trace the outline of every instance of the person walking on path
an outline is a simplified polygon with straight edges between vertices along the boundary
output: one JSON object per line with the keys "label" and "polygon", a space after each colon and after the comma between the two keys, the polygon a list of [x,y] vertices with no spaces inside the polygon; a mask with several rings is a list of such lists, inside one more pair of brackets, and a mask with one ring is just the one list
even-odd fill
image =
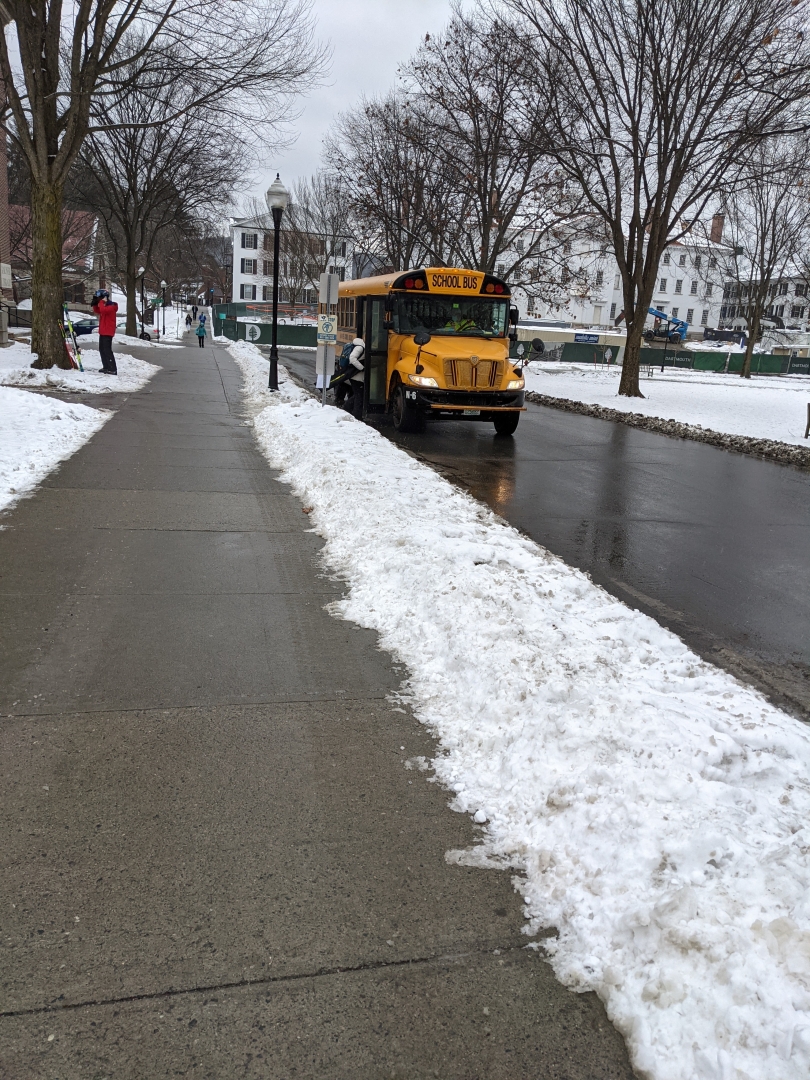
{"label": "person walking on path", "polygon": [[112,343],[116,328],[117,303],[112,302],[108,292],[102,289],[97,291],[93,297],[92,309],[99,319],[99,348],[102,364],[101,373],[117,375],[117,367],[112,347]]}
{"label": "person walking on path", "polygon": [[196,331],[196,335],[198,338],[198,343],[200,348],[204,348],[206,333],[205,323],[201,321],[198,325]]}
{"label": "person walking on path", "polygon": [[187,313],[185,321],[186,328],[187,330],[191,328],[193,323],[192,317],[190,313]]}

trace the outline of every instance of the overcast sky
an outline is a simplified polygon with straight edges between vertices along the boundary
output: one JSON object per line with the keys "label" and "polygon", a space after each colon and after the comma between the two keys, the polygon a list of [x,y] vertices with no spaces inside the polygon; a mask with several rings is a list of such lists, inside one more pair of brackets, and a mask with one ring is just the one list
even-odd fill
{"label": "overcast sky", "polygon": [[425,34],[437,32],[449,19],[450,0],[314,0],[318,38],[331,44],[333,54],[330,74],[326,85],[312,93],[306,100],[303,112],[294,125],[300,133],[293,147],[268,159],[266,169],[258,174],[255,194],[261,197],[277,171],[288,188],[298,175],[310,175],[319,165],[322,139],[337,114],[354,104],[362,94],[370,95],[383,92],[395,84],[398,64],[410,57]]}

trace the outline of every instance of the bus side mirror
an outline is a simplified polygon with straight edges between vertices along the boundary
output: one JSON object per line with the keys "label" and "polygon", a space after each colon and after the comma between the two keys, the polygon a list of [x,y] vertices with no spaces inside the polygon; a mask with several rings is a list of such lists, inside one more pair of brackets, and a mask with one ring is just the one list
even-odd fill
{"label": "bus side mirror", "polygon": [[422,347],[428,344],[431,340],[431,336],[426,330],[420,330],[414,336],[414,341],[417,346]]}
{"label": "bus side mirror", "polygon": [[535,353],[539,354],[543,354],[545,351],[545,346],[543,341],[539,337],[532,340],[532,347]]}
{"label": "bus side mirror", "polygon": [[510,322],[512,326],[517,326],[519,319],[519,312],[517,307],[511,305],[510,310]]}

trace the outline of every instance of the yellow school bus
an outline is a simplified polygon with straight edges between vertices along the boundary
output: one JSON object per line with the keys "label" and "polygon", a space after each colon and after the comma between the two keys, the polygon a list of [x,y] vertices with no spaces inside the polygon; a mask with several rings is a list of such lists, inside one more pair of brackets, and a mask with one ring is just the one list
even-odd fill
{"label": "yellow school bus", "polygon": [[524,380],[509,358],[510,329],[517,321],[517,311],[511,307],[509,287],[501,279],[473,270],[443,267],[414,270],[340,282],[338,316],[338,349],[358,335],[365,341],[364,413],[391,411],[394,427],[403,432],[420,430],[426,418],[492,422],[498,434],[512,435],[524,408]]}

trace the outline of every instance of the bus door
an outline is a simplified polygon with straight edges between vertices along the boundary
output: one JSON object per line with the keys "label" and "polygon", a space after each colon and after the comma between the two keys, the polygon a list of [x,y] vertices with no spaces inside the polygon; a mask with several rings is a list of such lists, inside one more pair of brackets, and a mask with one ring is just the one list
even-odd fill
{"label": "bus door", "polygon": [[366,376],[364,381],[365,393],[365,412],[382,412],[385,408],[387,393],[388,351],[388,331],[383,326],[385,319],[385,296],[370,296],[365,299],[365,366]]}

